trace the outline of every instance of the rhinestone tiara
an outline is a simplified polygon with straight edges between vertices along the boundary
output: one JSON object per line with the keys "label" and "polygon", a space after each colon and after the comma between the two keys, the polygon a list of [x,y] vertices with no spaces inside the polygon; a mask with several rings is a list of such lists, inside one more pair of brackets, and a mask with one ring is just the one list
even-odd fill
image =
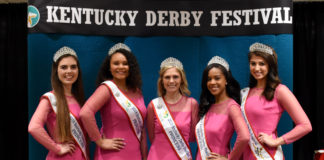
{"label": "rhinestone tiara", "polygon": [[165,58],[167,59],[163,60],[160,66],[160,70],[161,69],[165,67],[170,67],[168,66],[172,67],[175,67],[179,69],[183,70],[183,66],[181,62],[177,59],[172,57],[168,57],[170,58]]}
{"label": "rhinestone tiara", "polygon": [[273,51],[272,48],[264,44],[257,42],[253,44],[252,44],[249,49],[250,52],[254,52],[257,51],[270,54],[271,55],[273,55]]}
{"label": "rhinestone tiara", "polygon": [[126,44],[120,43],[118,43],[116,44],[110,48],[108,54],[109,56],[116,52],[117,50],[122,49],[126,50],[130,52],[131,52],[131,50]]}
{"label": "rhinestone tiara", "polygon": [[75,57],[78,58],[76,53],[72,48],[65,46],[61,48],[54,54],[53,60],[54,62],[58,62],[57,61],[61,56],[66,55],[70,55]]}
{"label": "rhinestone tiara", "polygon": [[215,57],[212,57],[210,61],[209,61],[207,66],[211,64],[215,64],[213,63],[218,64],[219,64],[223,66],[228,72],[229,70],[229,65],[226,60],[218,56],[213,56]]}

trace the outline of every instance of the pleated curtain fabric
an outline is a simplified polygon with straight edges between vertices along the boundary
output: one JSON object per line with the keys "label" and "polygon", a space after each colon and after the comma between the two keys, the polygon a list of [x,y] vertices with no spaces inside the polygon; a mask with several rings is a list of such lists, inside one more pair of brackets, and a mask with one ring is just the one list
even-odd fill
{"label": "pleated curtain fabric", "polygon": [[293,26],[294,38],[293,42],[294,48],[294,70],[293,85],[294,93],[308,116],[312,124],[313,131],[293,144],[293,160],[313,160],[314,150],[320,149],[324,149],[324,100],[323,102],[324,94],[324,65],[323,67],[324,56],[324,2],[295,2],[293,6]]}
{"label": "pleated curtain fabric", "polygon": [[0,125],[0,159],[23,160],[28,159],[28,135],[27,128],[28,124],[27,81],[27,3],[9,4],[0,4],[0,93],[1,100]]}

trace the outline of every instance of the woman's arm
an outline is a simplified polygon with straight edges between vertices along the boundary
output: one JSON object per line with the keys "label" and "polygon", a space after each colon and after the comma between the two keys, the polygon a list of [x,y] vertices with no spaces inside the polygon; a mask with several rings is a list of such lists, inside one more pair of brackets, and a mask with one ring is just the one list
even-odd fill
{"label": "woman's arm", "polygon": [[41,144],[50,151],[51,151],[57,154],[59,153],[61,148],[60,147],[49,135],[45,129],[44,126],[47,120],[47,117],[48,115],[52,110],[50,103],[46,98],[42,98],[39,103],[39,104],[30,121],[28,128],[28,132]]}
{"label": "woman's arm", "polygon": [[141,146],[141,150],[142,160],[147,160],[148,151],[147,142],[147,138],[145,129],[147,127],[144,127],[143,131],[142,129],[141,140],[140,144]]}
{"label": "woman's arm", "polygon": [[119,150],[125,147],[124,139],[123,138],[119,138],[105,139],[107,138],[101,136],[98,126],[97,127],[95,116],[96,112],[100,110],[105,104],[109,99],[111,95],[108,88],[104,85],[100,85],[87,101],[80,111],[80,117],[85,128],[91,140],[95,142],[100,148],[108,150]]}
{"label": "woman's arm", "polygon": [[195,132],[196,124],[197,124],[199,120],[198,115],[198,102],[193,98],[192,97],[191,110],[192,108],[191,114],[192,112],[191,119],[192,117],[191,125],[191,129],[190,133],[189,142],[194,142],[195,140]]}
{"label": "woman's arm", "polygon": [[92,141],[96,141],[102,138],[100,132],[96,123],[95,115],[97,111],[101,109],[108,100],[110,97],[110,93],[108,89],[105,85],[100,85],[92,95],[91,95],[82,108],[80,112],[80,117],[82,121],[83,125],[89,136]]}
{"label": "woman's arm", "polygon": [[249,133],[248,128],[245,122],[241,111],[239,107],[240,106],[232,105],[229,109],[229,115],[231,119],[234,126],[234,128],[237,134],[237,137],[232,151],[230,152],[229,157],[230,160],[234,160],[239,159],[243,152],[247,146],[250,138],[250,134]]}
{"label": "woman's arm", "polygon": [[294,122],[295,123],[295,127],[290,131],[282,136],[281,136],[286,144],[292,143],[293,142],[299,139],[308,133],[312,130],[312,127],[310,122],[307,116],[296,98],[293,94],[287,87],[283,85],[279,85],[276,90],[277,94],[277,98],[282,107],[286,110]]}
{"label": "woman's arm", "polygon": [[152,102],[148,105],[147,110],[147,120],[146,124],[148,132],[148,136],[151,144],[153,143],[154,137],[154,131],[155,127],[154,120],[155,115],[153,107],[153,103]]}

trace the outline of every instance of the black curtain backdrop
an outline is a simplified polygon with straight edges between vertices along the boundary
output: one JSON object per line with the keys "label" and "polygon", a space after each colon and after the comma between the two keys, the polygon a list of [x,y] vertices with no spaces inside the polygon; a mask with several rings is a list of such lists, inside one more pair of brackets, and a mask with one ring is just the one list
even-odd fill
{"label": "black curtain backdrop", "polygon": [[[28,124],[27,87],[27,18],[27,3],[22,4],[0,4],[0,77],[1,95],[0,138],[0,151],[1,159],[21,160],[28,159],[28,137],[27,128]],[[324,125],[322,124],[324,117],[324,101],[321,101],[324,97],[321,91],[324,90],[323,75],[324,77],[324,69],[321,63],[324,59],[324,2],[299,2],[294,4],[294,93],[312,122],[313,131],[302,139],[294,143],[294,160],[311,160],[315,149],[324,149]]]}
{"label": "black curtain backdrop", "polygon": [[294,4],[294,17],[293,21],[294,25],[294,42],[293,40],[294,48],[294,74],[293,83],[294,93],[301,104],[302,105],[312,124],[313,130],[312,132],[295,143],[293,148],[294,160],[309,160],[313,159],[314,150],[320,149],[324,149],[324,93],[323,95],[324,87],[324,69],[323,65],[324,57],[324,2],[299,2]]}
{"label": "black curtain backdrop", "polygon": [[0,87],[1,96],[0,127],[0,159],[20,160],[24,160],[28,159],[28,137],[27,128],[28,122],[27,89],[27,14],[27,3],[22,4],[0,4]]}

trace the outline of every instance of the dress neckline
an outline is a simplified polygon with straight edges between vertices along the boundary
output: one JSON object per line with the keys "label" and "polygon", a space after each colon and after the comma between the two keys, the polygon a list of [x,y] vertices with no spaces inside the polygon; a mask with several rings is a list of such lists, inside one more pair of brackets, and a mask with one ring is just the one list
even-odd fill
{"label": "dress neckline", "polygon": [[184,98],[183,94],[181,97],[177,102],[173,103],[168,103],[165,99],[165,104],[166,102],[168,106],[172,105],[176,105]]}

